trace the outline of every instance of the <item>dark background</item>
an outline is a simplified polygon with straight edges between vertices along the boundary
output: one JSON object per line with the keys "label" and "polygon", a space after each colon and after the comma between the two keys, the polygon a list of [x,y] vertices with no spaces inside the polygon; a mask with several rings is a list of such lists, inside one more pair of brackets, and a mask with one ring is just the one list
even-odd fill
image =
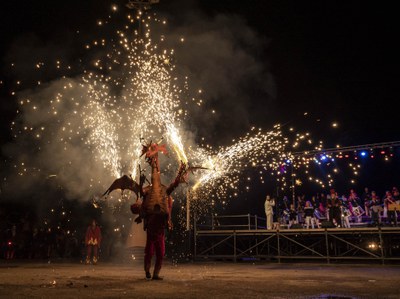
{"label": "dark background", "polygon": [[[344,146],[399,140],[397,99],[399,92],[399,50],[398,45],[399,23],[395,8],[387,3],[367,3],[363,1],[268,1],[264,0],[242,1],[183,1],[161,0],[153,9],[159,14],[166,14],[174,25],[183,27],[188,17],[183,17],[192,11],[211,18],[221,14],[229,16],[238,15],[260,36],[266,39],[268,45],[259,54],[258,60],[267,66],[275,80],[276,96],[266,109],[264,95],[255,93],[247,107],[252,124],[267,128],[278,122],[310,130],[315,138],[323,138],[327,148],[339,143]],[[1,145],[12,140],[9,128],[17,107],[15,97],[10,95],[10,90],[14,90],[21,71],[17,74],[10,67],[15,48],[21,46],[21,41],[27,39],[38,46],[42,46],[48,49],[64,49],[63,56],[69,61],[75,61],[83,56],[82,42],[97,34],[96,20],[108,15],[112,4],[116,4],[122,8],[126,1],[81,1],[75,0],[65,1],[33,0],[29,1],[7,1],[2,3],[1,14],[0,78],[2,82],[0,107]],[[399,161],[394,148],[394,158],[388,163],[378,158],[366,162],[358,188],[359,194],[366,185],[381,192],[399,182]],[[233,210],[259,210],[265,194],[275,192],[272,180],[268,187],[262,186],[231,205]],[[25,72],[24,85],[18,89],[33,88],[37,73],[31,76]],[[50,81],[60,75],[55,70],[40,74],[40,80]],[[348,193],[348,178],[344,177],[342,183],[339,179],[337,184],[342,193]],[[216,128],[215,143],[227,129],[222,122]],[[306,192],[315,192],[315,188],[304,185],[300,188]],[[339,130],[333,130],[330,126],[335,120],[340,124]],[[75,67],[68,75],[79,73],[79,67]],[[18,55],[20,66],[25,62]],[[78,38],[74,34],[78,29],[80,33]]]}

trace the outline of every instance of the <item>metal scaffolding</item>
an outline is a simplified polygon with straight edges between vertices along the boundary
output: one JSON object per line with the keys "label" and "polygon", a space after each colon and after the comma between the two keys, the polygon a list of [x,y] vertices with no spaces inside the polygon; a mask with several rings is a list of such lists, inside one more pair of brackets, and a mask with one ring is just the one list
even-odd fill
{"label": "metal scaffolding", "polygon": [[390,262],[400,261],[400,227],[376,227],[342,228],[298,229],[273,230],[259,229],[257,225],[251,225],[236,229],[225,229],[221,226],[217,231],[213,225],[210,229],[203,229],[195,223],[194,228],[194,260],[204,259],[213,260],[230,260],[236,262],[240,260],[267,260],[280,262],[284,261],[315,260],[331,263],[342,261],[374,261],[384,264]]}

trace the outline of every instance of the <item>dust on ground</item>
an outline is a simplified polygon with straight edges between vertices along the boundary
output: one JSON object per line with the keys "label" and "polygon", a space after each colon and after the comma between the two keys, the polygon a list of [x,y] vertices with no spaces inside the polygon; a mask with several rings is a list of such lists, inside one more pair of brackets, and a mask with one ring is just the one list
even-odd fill
{"label": "dust on ground", "polygon": [[10,263],[0,262],[0,298],[164,298],[351,298],[400,298],[400,265],[336,265],[302,264],[254,263],[203,262],[175,264],[165,262],[161,274],[163,281],[149,281],[145,279],[142,264],[137,262],[120,264],[112,263],[101,263],[97,265],[85,265],[77,263],[41,263],[14,261]]}

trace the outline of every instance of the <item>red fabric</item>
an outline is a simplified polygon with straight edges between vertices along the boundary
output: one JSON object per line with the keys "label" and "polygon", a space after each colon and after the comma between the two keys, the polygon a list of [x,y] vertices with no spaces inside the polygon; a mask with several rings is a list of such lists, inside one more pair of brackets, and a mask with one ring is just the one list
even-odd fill
{"label": "red fabric", "polygon": [[88,245],[96,245],[100,246],[101,240],[102,239],[100,227],[98,226],[97,225],[94,229],[92,226],[89,226],[86,233],[85,240],[85,244]]}
{"label": "red fabric", "polygon": [[146,225],[147,237],[145,250],[144,265],[144,269],[146,272],[150,272],[151,264],[152,257],[156,254],[156,260],[154,268],[154,272],[157,276],[160,271],[165,253],[165,237],[166,219],[165,215],[154,215],[156,214],[146,217]]}
{"label": "red fabric", "polygon": [[89,258],[90,259],[92,251],[93,248],[93,257],[97,258],[98,256],[98,245],[87,245],[87,258]]}

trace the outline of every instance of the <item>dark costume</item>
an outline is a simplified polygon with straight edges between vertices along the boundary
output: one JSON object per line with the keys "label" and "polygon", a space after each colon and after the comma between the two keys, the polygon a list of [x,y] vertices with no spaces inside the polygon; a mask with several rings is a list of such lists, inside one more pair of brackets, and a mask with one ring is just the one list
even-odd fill
{"label": "dark costume", "polygon": [[381,223],[380,213],[384,210],[383,209],[381,205],[377,199],[374,198],[370,201],[369,206],[369,207],[371,215],[371,225],[374,226],[379,226]]}
{"label": "dark costume", "polygon": [[304,208],[304,213],[305,217],[314,217],[314,208],[311,206],[307,207]]}
{"label": "dark costume", "polygon": [[337,226],[340,226],[341,222],[341,202],[336,193],[331,191],[331,194],[329,198],[328,198],[329,218],[330,222]]}
{"label": "dark costume", "polygon": [[289,221],[296,221],[297,219],[297,211],[293,209],[290,209],[289,214]]}

